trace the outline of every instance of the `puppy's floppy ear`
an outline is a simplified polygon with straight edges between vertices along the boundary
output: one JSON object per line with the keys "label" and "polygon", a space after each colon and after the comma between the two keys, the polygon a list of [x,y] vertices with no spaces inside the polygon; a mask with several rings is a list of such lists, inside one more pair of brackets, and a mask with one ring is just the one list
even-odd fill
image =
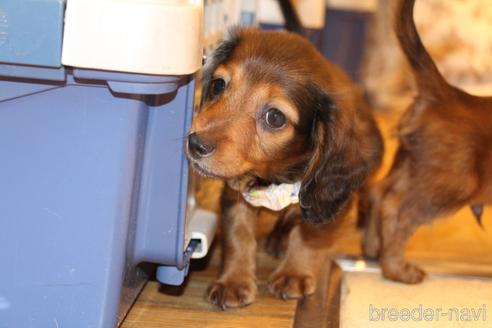
{"label": "puppy's floppy ear", "polygon": [[202,71],[202,87],[201,106],[204,102],[208,96],[210,85],[214,72],[219,65],[225,63],[229,59],[240,40],[241,29],[237,27],[231,27],[227,32],[224,40],[220,43],[207,60],[204,67]]}
{"label": "puppy's floppy ear", "polygon": [[314,149],[313,155],[302,182],[299,197],[304,221],[311,223],[327,223],[334,219],[348,207],[353,192],[358,189],[368,174],[368,167],[358,150],[360,143],[351,118],[354,114],[353,109],[341,107],[347,105],[333,100],[318,87],[310,87],[308,91],[314,93],[315,105],[311,136]]}

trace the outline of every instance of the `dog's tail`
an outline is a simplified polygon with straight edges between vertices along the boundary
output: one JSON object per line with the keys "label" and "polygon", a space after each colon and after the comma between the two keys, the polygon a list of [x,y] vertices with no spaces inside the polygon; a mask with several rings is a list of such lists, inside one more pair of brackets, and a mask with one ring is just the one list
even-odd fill
{"label": "dog's tail", "polygon": [[417,31],[413,16],[415,0],[399,0],[397,8],[396,23],[395,27],[396,35],[403,51],[413,71],[420,94],[426,96],[433,98],[445,97],[451,86],[444,79],[430,55],[425,48]]}
{"label": "dog's tail", "polygon": [[296,33],[305,36],[305,31],[297,12],[291,0],[278,0],[279,5],[285,22],[285,27],[288,31]]}

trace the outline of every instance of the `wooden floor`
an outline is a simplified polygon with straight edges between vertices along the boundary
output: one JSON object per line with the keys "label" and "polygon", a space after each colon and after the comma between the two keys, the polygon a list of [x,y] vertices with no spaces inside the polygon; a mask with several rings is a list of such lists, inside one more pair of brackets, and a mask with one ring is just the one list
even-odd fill
{"label": "wooden floor", "polygon": [[[161,287],[155,280],[148,283],[124,322],[122,328],[203,327],[252,327],[256,328],[273,327],[292,327],[295,319],[296,301],[283,301],[275,299],[266,292],[266,280],[277,262],[263,253],[258,254],[258,279],[260,294],[256,302],[248,307],[236,310],[220,311],[208,304],[204,299],[206,289],[216,276],[219,268],[220,249],[215,249],[208,263],[202,263],[202,268],[192,270],[183,289]],[[463,273],[480,273],[482,268],[492,265],[492,209],[488,208],[483,217],[484,227],[480,227],[473,218],[469,209],[463,209],[451,218],[439,220],[430,226],[421,227],[409,242],[407,249],[408,257],[430,269],[434,263],[441,261],[450,261],[461,265]],[[387,154],[384,166],[388,168],[396,142],[392,136],[395,119],[390,116],[380,115],[379,119],[386,141]],[[354,228],[353,234],[345,240],[344,253],[348,255],[360,255],[359,234]]]}
{"label": "wooden floor", "polygon": [[268,295],[266,291],[266,284],[268,276],[275,266],[276,261],[261,252],[258,257],[258,281],[260,293],[258,300],[250,306],[236,310],[221,311],[207,303],[204,299],[206,289],[216,276],[219,266],[220,250],[215,249],[210,262],[206,264],[206,268],[201,270],[196,269],[191,271],[184,288],[161,287],[159,283],[153,281],[148,283],[124,323],[122,328],[151,328],[174,327],[178,328],[191,327],[209,327],[213,328],[232,327],[273,328],[292,327],[296,305],[296,301],[279,301]]}

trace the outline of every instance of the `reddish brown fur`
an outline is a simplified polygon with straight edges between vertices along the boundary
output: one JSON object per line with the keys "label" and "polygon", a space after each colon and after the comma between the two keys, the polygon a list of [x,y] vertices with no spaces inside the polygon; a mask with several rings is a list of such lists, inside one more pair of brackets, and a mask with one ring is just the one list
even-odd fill
{"label": "reddish brown fur", "polygon": [[[255,280],[255,228],[258,209],[246,204],[241,194],[230,188],[238,178],[247,176],[273,183],[302,181],[300,205],[294,205],[281,213],[281,220],[268,242],[269,252],[284,256],[279,266],[271,276],[270,289],[275,296],[283,298],[301,298],[314,292],[322,263],[335,253],[337,240],[351,223],[344,218],[357,190],[364,184],[378,166],[382,155],[381,137],[368,107],[355,87],[343,71],[329,62],[306,40],[294,34],[282,32],[262,32],[253,29],[237,30],[221,45],[209,61],[204,71],[204,94],[201,109],[195,117],[191,131],[204,143],[215,146],[213,152],[204,157],[189,155],[191,163],[200,173],[224,179],[228,182],[222,197],[222,221],[223,265],[219,278],[209,287],[208,300],[223,308],[242,306],[252,302],[257,292]],[[270,107],[279,108],[287,118],[287,124],[281,129],[271,132],[262,126],[262,111]],[[216,78],[223,78],[228,84],[219,96],[210,91]],[[327,223],[315,226],[306,222]]]}
{"label": "reddish brown fur", "polygon": [[402,0],[399,6],[396,32],[403,50],[408,58],[416,77],[419,93],[414,102],[408,109],[399,123],[399,145],[391,171],[371,193],[371,223],[365,239],[365,253],[370,256],[379,255],[384,277],[407,283],[417,283],[423,280],[424,272],[413,264],[406,262],[404,258],[404,249],[406,242],[419,225],[430,222],[438,217],[453,213],[464,206],[492,202],[492,98],[471,96],[462,91],[451,86],[444,80],[420,41],[413,20],[413,10],[414,0]]}

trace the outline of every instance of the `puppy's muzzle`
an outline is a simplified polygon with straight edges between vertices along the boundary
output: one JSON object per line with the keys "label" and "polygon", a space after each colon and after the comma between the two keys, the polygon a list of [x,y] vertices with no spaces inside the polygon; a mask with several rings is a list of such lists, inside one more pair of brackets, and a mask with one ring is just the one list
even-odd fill
{"label": "puppy's muzzle", "polygon": [[215,145],[211,142],[201,139],[196,133],[192,133],[188,135],[188,147],[190,155],[195,159],[199,159],[211,156],[215,149]]}

